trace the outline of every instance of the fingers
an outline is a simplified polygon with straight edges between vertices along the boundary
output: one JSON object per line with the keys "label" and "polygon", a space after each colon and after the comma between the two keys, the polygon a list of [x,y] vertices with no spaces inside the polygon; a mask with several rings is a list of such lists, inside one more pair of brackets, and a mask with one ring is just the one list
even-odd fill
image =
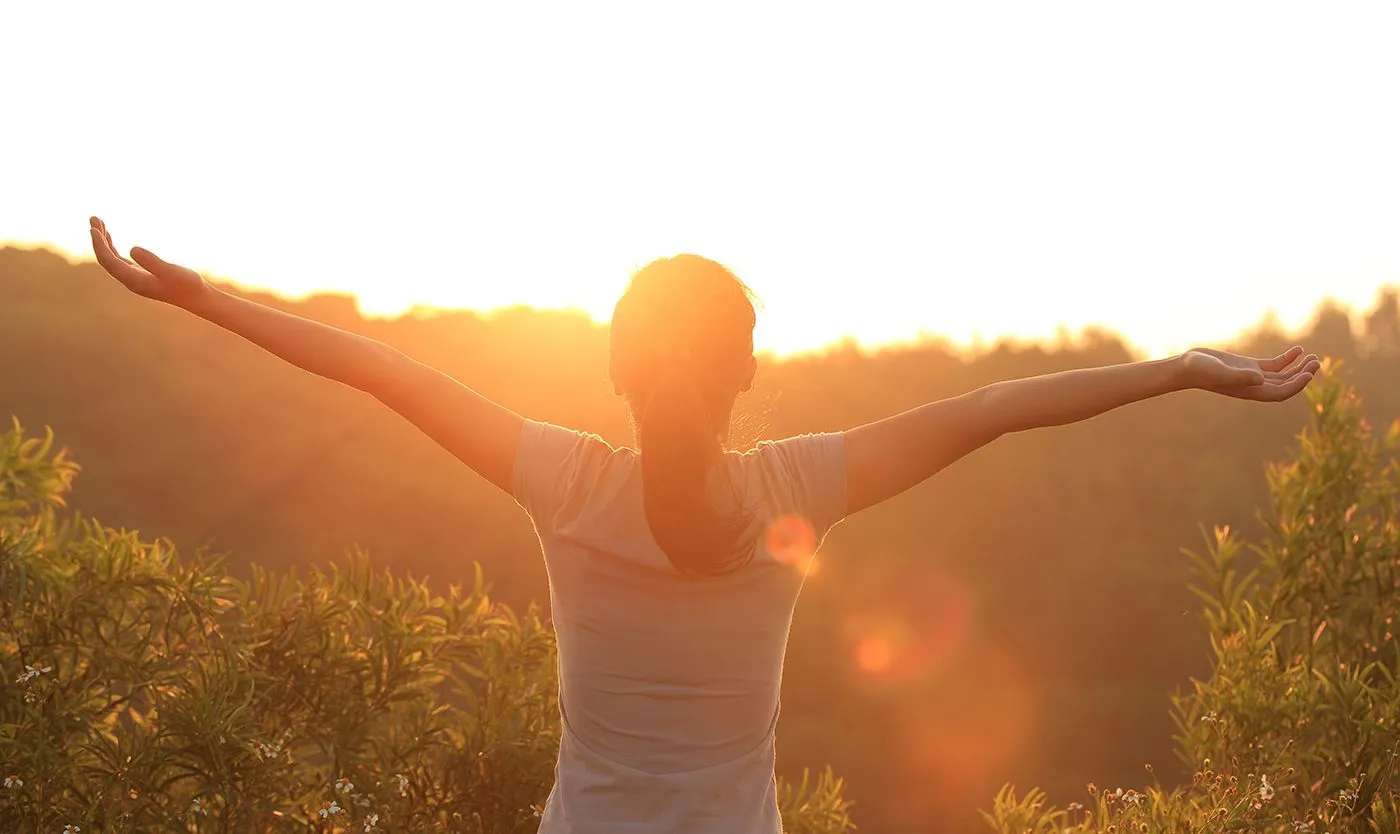
{"label": "fingers", "polygon": [[90,231],[98,237],[105,241],[107,245],[115,252],[110,235],[103,222],[100,218],[94,216],[90,218]]}
{"label": "fingers", "polygon": [[1266,372],[1280,372],[1286,369],[1302,355],[1303,350],[1301,346],[1294,346],[1283,353],[1271,359],[1258,360],[1260,369]]}
{"label": "fingers", "polygon": [[187,288],[202,285],[205,279],[197,272],[187,267],[165,261],[150,251],[140,247],[134,247],[131,252],[140,268],[144,268],[149,274],[172,288],[177,287]]}
{"label": "fingers", "polygon": [[153,274],[162,274],[167,273],[173,267],[148,250],[140,247],[136,247],[131,250],[132,260]]}
{"label": "fingers", "polygon": [[1314,378],[1314,374],[1310,372],[1305,372],[1297,375],[1290,381],[1271,386],[1272,401],[1282,401],[1290,398],[1301,392]]}
{"label": "fingers", "polygon": [[115,252],[108,237],[96,225],[89,229],[94,253],[100,265],[110,273],[115,274],[114,270],[120,269],[126,262]]}
{"label": "fingers", "polygon": [[[105,246],[109,250],[110,256],[113,261],[132,265],[130,259],[123,257],[116,248],[109,232],[101,218],[94,216],[90,219],[90,231],[94,237],[94,244],[95,252],[98,238],[105,242]],[[101,256],[98,262],[102,262]]]}
{"label": "fingers", "polygon": [[1320,368],[1320,358],[1315,354],[1309,354],[1285,370],[1277,371],[1265,371],[1265,378],[1270,381],[1287,381],[1301,373],[1316,373]]}
{"label": "fingers", "polygon": [[179,281],[202,280],[196,272],[186,267],[165,261],[147,249],[140,247],[135,247],[130,251],[136,265],[143,268],[155,277],[169,281]]}
{"label": "fingers", "polygon": [[1259,375],[1258,381],[1251,383],[1245,381],[1233,382],[1214,390],[1232,397],[1263,402],[1279,402],[1290,399],[1304,390],[1321,370],[1321,362],[1316,355],[1310,354],[1298,361],[1302,349],[1296,347],[1270,360],[1259,360],[1262,366],[1275,367],[1281,361],[1288,370],[1266,371]]}
{"label": "fingers", "polygon": [[105,226],[99,218],[93,217],[90,221],[90,235],[94,253],[100,266],[111,276],[136,293],[149,296],[153,290],[154,279],[149,273],[131,261],[120,256],[113,245]]}
{"label": "fingers", "polygon": [[1233,386],[1258,386],[1266,384],[1268,381],[1265,374],[1259,371],[1252,369],[1242,368],[1236,369],[1229,369],[1230,378],[1226,384]]}
{"label": "fingers", "polygon": [[1262,385],[1247,389],[1239,389],[1239,397],[1266,402],[1279,402],[1292,398],[1304,390],[1315,376],[1318,369],[1315,365],[1311,370],[1304,370],[1295,374],[1287,379],[1276,381],[1268,381]]}

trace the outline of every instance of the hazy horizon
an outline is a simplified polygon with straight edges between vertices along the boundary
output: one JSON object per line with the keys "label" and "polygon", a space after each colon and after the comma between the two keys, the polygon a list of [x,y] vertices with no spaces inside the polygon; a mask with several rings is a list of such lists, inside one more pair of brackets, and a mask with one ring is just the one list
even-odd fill
{"label": "hazy horizon", "polygon": [[656,257],[694,251],[731,266],[767,302],[759,344],[786,353],[849,337],[871,344],[938,332],[955,342],[1042,337],[1099,323],[1154,355],[1227,338],[1273,310],[1287,328],[1301,326],[1324,296],[1363,309],[1382,284],[1400,282],[1400,112],[1390,106],[1400,74],[1400,5],[1367,3],[1328,8],[1270,3],[864,5],[859,12],[719,2],[694,10],[612,2],[535,14],[526,7],[283,5],[254,1],[229,9],[162,2],[107,5],[23,4],[8,12],[15,37],[0,58],[19,128],[0,140],[10,165],[0,210],[0,239],[84,251],[88,215],[103,216],[121,249],[137,244],[201,271],[295,296],[322,289],[353,292],[371,314],[427,303],[446,308],[577,307],[604,321],[631,271]]}
{"label": "hazy horizon", "polygon": [[[1153,350],[1128,333],[1104,323],[1089,322],[1077,328],[1061,325],[1042,334],[992,333],[977,339],[959,340],[949,335],[929,330],[919,333],[880,340],[864,340],[853,334],[840,334],[824,342],[787,349],[766,344],[756,336],[756,352],[784,359],[819,354],[853,343],[865,351],[938,343],[971,359],[1002,344],[1054,346],[1062,344],[1077,345],[1092,333],[1104,334],[1121,342],[1127,349],[1144,358],[1159,357],[1195,346],[1225,346],[1247,337],[1262,327],[1273,326],[1291,338],[1307,328],[1325,304],[1333,304],[1348,313],[1354,326],[1358,318],[1373,310],[1381,294],[1388,289],[1400,290],[1400,281],[1378,285],[1373,296],[1361,304],[1350,304],[1330,296],[1320,296],[1310,312],[1296,321],[1285,321],[1272,310],[1266,310],[1234,331],[1165,350]],[[351,297],[360,316],[366,319],[391,320],[411,316],[416,312],[437,313],[465,312],[488,318],[495,314],[521,308],[539,311],[580,314],[599,326],[608,326],[609,316],[599,317],[580,306],[544,306],[519,302],[484,308],[419,303],[395,310],[372,310],[354,292],[332,287],[315,289],[300,293],[287,293],[271,287],[253,285],[224,276],[208,273],[213,280],[247,292],[266,293],[290,302],[300,302],[316,296]],[[75,264],[96,261],[88,254],[68,252],[50,243],[24,243],[0,240],[0,249],[10,248],[26,251],[47,251]],[[755,333],[762,333],[769,310],[760,307]]]}

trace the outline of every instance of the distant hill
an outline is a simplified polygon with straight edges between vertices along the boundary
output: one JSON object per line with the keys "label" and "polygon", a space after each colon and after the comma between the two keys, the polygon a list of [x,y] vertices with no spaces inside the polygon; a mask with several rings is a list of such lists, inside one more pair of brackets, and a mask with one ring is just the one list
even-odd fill
{"label": "distant hill", "polygon": [[[1168,779],[1180,769],[1172,759],[1166,693],[1205,670],[1204,641],[1179,548],[1201,544],[1200,526],[1226,523],[1251,531],[1265,492],[1265,463],[1280,457],[1307,419],[1302,400],[1275,407],[1221,401],[1194,392],[1116,412],[1085,424],[1004,438],[906,495],[847,521],[834,532],[799,607],[787,666],[779,763],[826,761],[847,778],[863,831],[982,830],[974,816],[1004,781],[1045,786],[1053,797],[1075,798],[1085,782],[1138,781],[1147,761]],[[72,264],[49,251],[0,248],[0,415],[12,414],[31,430],[50,425],[86,468],[74,492],[74,508],[107,522],[274,566],[334,561],[358,545],[376,561],[442,583],[468,580],[472,561],[483,562],[497,597],[513,606],[546,599],[545,574],[531,526],[515,505],[368,397],[287,367],[258,349],[183,313],[131,296],[89,263]],[[299,303],[258,295],[265,302],[384,340],[529,416],[596,432],[618,445],[631,440],[625,414],[607,382],[606,330],[580,315],[514,309],[484,317],[466,311],[366,321],[348,296],[318,296]],[[933,343],[865,354],[849,346],[786,361],[764,360],[756,390],[743,401],[745,440],[843,428],[998,380],[1131,358],[1116,337],[1091,332],[1072,345],[1000,346],[969,356]],[[1324,305],[1303,341],[1339,359],[1379,425],[1400,417],[1400,318],[1392,288],[1362,322]],[[1266,327],[1239,340],[1252,351],[1274,352],[1290,340]]]}

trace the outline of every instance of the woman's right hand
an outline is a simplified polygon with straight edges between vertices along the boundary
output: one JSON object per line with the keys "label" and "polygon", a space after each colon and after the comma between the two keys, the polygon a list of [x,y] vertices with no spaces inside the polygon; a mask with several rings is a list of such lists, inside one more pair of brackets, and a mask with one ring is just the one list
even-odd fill
{"label": "woman's right hand", "polygon": [[166,262],[141,247],[132,248],[130,260],[119,255],[104,224],[97,216],[90,219],[90,233],[94,252],[99,263],[106,272],[138,295],[178,306],[185,307],[211,294],[214,290],[203,277],[191,269]]}

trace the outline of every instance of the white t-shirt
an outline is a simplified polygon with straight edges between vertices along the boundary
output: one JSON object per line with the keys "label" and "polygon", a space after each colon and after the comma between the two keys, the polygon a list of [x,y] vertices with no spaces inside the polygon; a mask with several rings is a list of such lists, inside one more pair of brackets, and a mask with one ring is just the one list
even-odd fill
{"label": "white t-shirt", "polygon": [[528,420],[518,446],[513,485],[516,500],[531,516],[545,556],[558,650],[562,735],[554,785],[542,815],[540,834],[780,834],[774,774],[774,739],[783,662],[793,609],[804,579],[804,567],[769,551],[765,531],[774,519],[796,514],[810,523],[816,545],[847,511],[844,442],[842,434],[805,435],[759,445],[749,452],[724,454],[731,482],[755,517],[752,562],[721,577],[692,577],[677,572],[654,540],[644,516],[639,454],[631,449],[614,449],[599,437]]}

